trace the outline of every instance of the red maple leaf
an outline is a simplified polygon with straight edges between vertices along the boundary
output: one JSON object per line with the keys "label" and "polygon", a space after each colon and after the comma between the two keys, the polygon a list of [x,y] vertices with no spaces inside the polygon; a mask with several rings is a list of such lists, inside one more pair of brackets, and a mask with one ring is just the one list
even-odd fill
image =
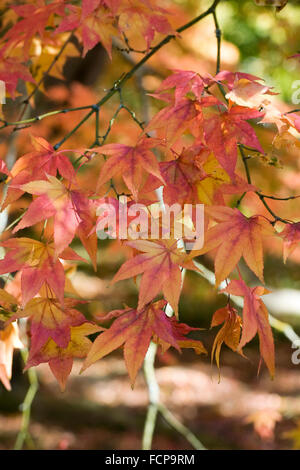
{"label": "red maple leaf", "polygon": [[143,171],[155,175],[163,184],[164,182],[163,178],[161,175],[158,162],[151,149],[157,145],[157,141],[153,139],[143,137],[138,142],[136,146],[131,147],[123,144],[108,144],[98,148],[93,149],[105,155],[112,155],[104,164],[100,173],[97,185],[97,190],[106,182],[121,172],[124,182],[132,193],[135,199],[137,199],[139,190],[141,188]]}
{"label": "red maple leaf", "polygon": [[283,253],[284,261],[285,263],[287,259],[297,247],[300,242],[300,222],[296,223],[290,224],[287,224],[284,229],[280,234],[280,237],[282,237],[284,241],[283,246]]}
{"label": "red maple leaf", "polygon": [[39,180],[20,185],[21,190],[38,196],[30,205],[27,211],[17,226],[13,230],[14,233],[19,230],[33,225],[43,220],[54,217],[54,242],[57,255],[61,253],[72,241],[79,226],[85,219],[90,210],[90,206],[87,197],[79,191],[69,189],[59,180],[53,176],[48,176],[48,180]]}
{"label": "red maple leaf", "polygon": [[48,175],[56,176],[57,172],[59,172],[61,176],[71,182],[75,181],[76,175],[75,171],[69,159],[65,153],[70,152],[70,150],[64,150],[56,151],[52,145],[43,138],[41,137],[32,136],[32,143],[35,150],[24,155],[17,160],[11,171],[12,178],[3,207],[4,208],[9,204],[17,200],[25,192],[18,188],[22,185],[37,180],[44,179],[47,180]]}
{"label": "red maple leaf", "polygon": [[[12,238],[0,244],[7,250],[4,259],[0,260],[0,274],[4,274],[17,271],[22,271],[21,277],[22,299],[24,305],[33,297],[37,294],[44,283],[47,283],[53,290],[59,299],[63,302],[65,281],[64,269],[62,264],[59,259],[55,258],[54,244],[45,243],[28,238]],[[69,247],[60,254],[60,259],[79,260],[83,260]]]}
{"label": "red maple leaf", "polygon": [[185,335],[193,329],[184,324],[180,324],[167,316],[163,309],[167,303],[164,300],[148,305],[143,308],[138,310],[129,308],[122,310],[117,310],[110,312],[106,318],[116,318],[111,327],[102,333],[97,337],[90,350],[83,366],[83,371],[92,364],[124,344],[124,354],[125,362],[130,378],[132,384],[134,384],[136,377],[148,349],[150,342],[153,337],[166,343],[180,350],[180,342],[183,341],[181,347],[197,347],[196,342],[198,346],[198,352],[206,353],[206,350],[200,341],[194,341],[188,345],[183,343],[188,340]]}
{"label": "red maple leaf", "polygon": [[56,33],[75,30],[78,37],[80,32],[81,34],[83,45],[83,55],[85,56],[87,52],[96,46],[100,42],[106,50],[111,59],[112,40],[113,36],[118,36],[118,30],[116,27],[116,19],[112,11],[106,7],[101,0],[92,1],[88,0],[83,0],[82,4],[82,8],[73,5],[69,7],[70,14],[66,15],[56,30]]}
{"label": "red maple leaf", "polygon": [[253,129],[247,120],[263,117],[263,114],[255,110],[240,106],[234,106],[229,109],[223,106],[218,112],[211,109],[207,110],[203,122],[204,135],[207,146],[213,151],[220,164],[233,179],[234,177],[237,159],[237,153],[238,143],[257,149],[259,152],[264,153]]}
{"label": "red maple leaf", "polygon": [[18,83],[19,79],[22,80],[33,83],[35,82],[28,69],[21,61],[13,57],[7,57],[6,48],[2,47],[0,50],[0,78],[5,84],[6,90],[9,95],[14,99],[16,95],[16,90]]}
{"label": "red maple leaf", "polygon": [[[202,166],[211,152],[201,144],[199,145],[194,145],[186,149],[183,149],[179,156],[172,160],[159,163],[160,170],[165,183],[163,190],[163,196],[164,202],[170,205],[175,203],[182,204],[186,203],[195,204],[199,202],[196,183],[206,178],[207,174]],[[151,185],[160,186],[159,181],[152,176],[150,176],[146,184],[147,186]],[[179,187],[181,191],[177,191]]]}
{"label": "red maple leaf", "polygon": [[64,16],[66,6],[70,7],[70,5],[66,3],[66,0],[54,0],[53,2],[49,3],[44,0],[38,0],[33,3],[21,5],[9,5],[20,19],[10,28],[2,39],[7,42],[9,46],[14,46],[22,41],[23,43],[23,48],[24,58],[27,60],[32,38],[37,34],[42,38],[44,37],[49,20],[54,15]]}

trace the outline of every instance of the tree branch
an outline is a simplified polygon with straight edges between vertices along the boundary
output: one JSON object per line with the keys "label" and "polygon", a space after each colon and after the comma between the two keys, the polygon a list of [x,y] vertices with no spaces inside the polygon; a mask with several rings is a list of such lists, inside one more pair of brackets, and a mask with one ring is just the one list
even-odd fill
{"label": "tree branch", "polygon": [[[151,49],[151,51],[132,67],[131,70],[121,77],[114,85],[105,96],[94,105],[94,108],[99,108],[109,101],[111,97],[115,95],[118,91],[150,58],[164,46],[170,42],[171,40],[176,38],[176,36],[172,34],[167,36]],[[178,34],[188,29],[198,22],[211,14],[213,14],[217,6],[221,0],[214,0],[213,4],[204,12],[189,22],[185,24],[176,30]],[[63,143],[67,140],[90,118],[95,111],[95,109],[92,109],[65,137],[54,146],[56,149],[60,148]]]}
{"label": "tree branch", "polygon": [[[38,379],[36,371],[34,366],[27,371],[29,382],[29,387],[26,395],[24,401],[21,406],[22,414],[22,424],[15,443],[14,450],[21,450],[23,447],[26,441],[29,447],[34,448],[34,446],[29,430],[31,411],[31,407],[36,394],[38,390]],[[22,349],[21,353],[25,364],[27,360],[28,353],[27,349]]]}

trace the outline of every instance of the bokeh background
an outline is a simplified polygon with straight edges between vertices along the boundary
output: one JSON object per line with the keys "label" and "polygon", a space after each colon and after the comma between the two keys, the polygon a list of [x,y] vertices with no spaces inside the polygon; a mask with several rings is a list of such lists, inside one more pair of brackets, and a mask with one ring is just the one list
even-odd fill
{"label": "bokeh background", "polygon": [[[280,331],[274,330],[277,368],[275,380],[271,381],[263,367],[258,375],[258,340],[245,347],[246,360],[224,347],[221,354],[221,379],[209,357],[199,357],[187,350],[181,355],[171,351],[157,357],[157,378],[161,388],[161,400],[178,418],[188,426],[208,449],[283,449],[300,448],[300,365],[292,364],[292,344]],[[134,390],[130,387],[121,352],[117,351],[89,368],[83,375],[79,376],[80,363],[75,363],[66,391],[62,394],[47,365],[38,366],[39,390],[33,404],[30,429],[32,438],[26,447],[41,449],[139,449],[148,403],[147,391],[142,372],[138,377]],[[218,8],[218,17],[222,33],[221,69],[248,72],[263,78],[278,94],[273,98],[282,111],[300,107],[292,103],[295,81],[300,80],[300,61],[289,57],[300,51],[300,4],[292,0],[279,14],[272,8],[256,6],[252,0],[223,0]],[[137,53],[127,54],[114,48],[112,63],[100,45],[80,59],[75,43],[67,49],[68,61],[57,65],[56,74],[46,80],[45,90],[37,95],[35,103],[37,114],[64,106],[79,106],[96,102],[120,75],[120,71],[126,71],[141,57]],[[123,99],[145,122],[157,108],[158,103],[151,98],[141,98],[141,88],[151,93],[170,70],[176,68],[215,74],[216,44],[213,20],[209,17],[184,33],[180,41],[174,41],[159,51],[147,64],[142,74],[128,84],[123,92]],[[100,243],[98,271],[96,275],[88,265],[80,264],[77,270],[70,264],[70,281],[78,294],[93,301],[85,307],[85,316],[92,318],[126,304],[135,306],[138,289],[132,280],[109,286],[109,281],[123,261],[126,251],[112,241]],[[251,160],[251,170],[255,184],[266,193],[284,197],[300,193],[299,147],[273,144],[274,128],[259,125],[256,130],[268,156]],[[267,285],[273,292],[266,301],[271,313],[280,320],[289,323],[300,335],[300,248],[296,250],[287,263],[283,265],[280,241],[266,245],[265,277]],[[180,320],[203,330],[197,334],[210,352],[217,329],[210,330],[211,317],[217,308],[225,305],[225,300],[202,276],[187,272],[180,302]],[[11,393],[0,387],[0,449],[12,449],[21,424],[21,406],[28,388],[28,376],[22,372],[23,362],[20,353],[16,351]],[[21,132],[14,143],[16,155],[23,155],[30,147],[29,133],[35,133],[55,143],[71,129],[82,116],[80,111],[47,119]],[[152,447],[158,449],[190,449],[187,441],[159,417]],[[171,0],[164,3],[174,11],[173,24],[179,26],[204,10],[211,3],[203,0]],[[121,112],[112,129],[110,141],[130,142],[138,131],[126,113]],[[92,142],[93,122],[83,126],[72,138],[67,147],[83,147]],[[287,218],[299,220],[299,203],[297,199],[289,202],[274,202],[272,207]],[[92,161],[89,170],[81,169],[80,180],[88,187],[95,183],[98,172]],[[112,101],[102,112],[103,131],[119,103]],[[8,224],[29,201],[24,198],[9,209]],[[243,203],[249,212],[263,210],[250,194]],[[15,103],[8,101],[4,112],[9,116],[15,116],[21,97]],[[48,59],[39,55],[32,66],[37,75]],[[7,135],[4,131],[1,135],[0,149],[4,155],[8,148]],[[242,265],[243,274],[250,284],[255,284],[256,278]],[[212,259],[207,255],[200,260],[208,269],[212,269]],[[86,254],[75,241],[73,247],[85,258]],[[20,93],[27,94],[21,86]],[[121,181],[115,183],[122,189]]]}

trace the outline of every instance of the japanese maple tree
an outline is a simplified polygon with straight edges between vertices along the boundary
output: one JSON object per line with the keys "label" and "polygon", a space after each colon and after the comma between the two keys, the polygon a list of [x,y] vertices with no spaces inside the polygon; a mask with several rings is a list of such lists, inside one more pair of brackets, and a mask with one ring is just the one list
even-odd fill
{"label": "japanese maple tree", "polygon": [[[60,385],[64,390],[75,358],[83,359],[83,370],[118,348],[123,347],[125,363],[133,387],[150,345],[154,343],[163,353],[171,347],[180,350],[187,347],[199,354],[208,354],[205,345],[190,332],[198,330],[181,322],[179,302],[185,270],[193,270],[202,275],[198,262],[207,252],[214,262],[216,287],[227,296],[222,308],[215,312],[211,321],[211,327],[220,326],[210,354],[220,368],[220,351],[223,344],[242,356],[247,356],[246,345],[258,334],[260,355],[272,378],[275,373],[275,349],[268,313],[261,296],[269,292],[265,285],[264,258],[270,240],[277,239],[282,245],[284,261],[294,253],[300,241],[300,220],[294,207],[285,212],[277,209],[276,195],[268,194],[269,183],[252,177],[251,164],[272,163],[269,154],[260,141],[259,130],[262,123],[272,124],[272,150],[287,145],[299,152],[300,117],[296,112],[278,110],[272,99],[276,93],[261,78],[237,71],[221,70],[220,33],[216,14],[221,0],[214,0],[207,10],[181,24],[180,14],[157,0],[34,0],[14,1],[4,0],[1,5],[0,78],[5,84],[8,99],[16,101],[18,110],[11,114],[3,104],[0,122],[1,132],[8,142],[8,147],[1,147],[2,209],[15,217],[2,233],[0,271],[3,282],[0,291],[0,379],[6,388],[10,388],[13,348],[29,347],[25,369],[47,362]],[[112,243],[126,258],[112,278],[112,283],[135,282],[138,290],[138,303],[120,309],[86,315],[86,298],[82,298],[73,286],[70,272],[89,262],[101,278],[101,253],[107,249],[98,232],[106,227],[100,207],[104,202],[119,212],[123,195],[129,200],[124,213],[133,224],[132,204],[144,205],[143,219],[151,226],[153,207],[176,204],[204,205],[204,244],[197,239],[192,250],[188,246],[186,237],[172,233],[166,240],[162,215],[157,217],[158,235],[154,240],[149,231],[140,238],[117,236]],[[116,54],[126,54],[130,59],[123,72],[94,101],[73,99],[68,105],[54,103],[54,109],[40,114],[35,98],[41,92],[51,102],[51,88],[45,83],[48,75],[62,79],[66,57],[84,56],[100,44],[113,64]],[[183,32],[207,16],[214,22],[218,45],[215,71],[175,69],[160,73],[155,57],[168,43],[182,41]],[[128,81],[143,73],[150,76],[149,85],[138,85],[144,111],[141,119],[123,90]],[[9,157],[8,148],[14,136],[21,136],[21,144],[14,162]],[[43,123],[56,118],[61,130],[47,133]],[[238,296],[244,299],[244,307],[238,312],[230,296]],[[256,281],[248,285],[242,274],[249,267]],[[18,324],[27,321],[26,333],[19,337]],[[151,58],[154,72],[142,69]],[[64,89],[62,103],[68,102],[68,91]],[[123,131],[118,128],[119,120],[126,124]],[[125,132],[128,122],[136,130]],[[286,204],[296,196],[288,193]]]}

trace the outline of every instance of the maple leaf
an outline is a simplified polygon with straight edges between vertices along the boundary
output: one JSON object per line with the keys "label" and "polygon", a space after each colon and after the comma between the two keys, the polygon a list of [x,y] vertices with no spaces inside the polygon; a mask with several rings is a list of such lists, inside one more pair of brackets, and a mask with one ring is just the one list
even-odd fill
{"label": "maple leaf", "polygon": [[97,192],[101,186],[113,177],[121,172],[124,182],[132,193],[135,199],[137,199],[139,190],[141,186],[143,170],[155,176],[163,183],[164,183],[163,177],[161,175],[158,162],[151,150],[156,144],[156,141],[152,139],[148,139],[144,137],[133,147],[121,144],[108,144],[98,148],[93,149],[105,155],[112,155],[104,164],[100,173],[97,185]]}
{"label": "maple leaf", "polygon": [[76,30],[76,35],[80,37],[78,32],[81,32],[81,34],[83,45],[83,54],[85,57],[86,53],[97,45],[100,41],[111,59],[112,40],[113,36],[118,36],[118,30],[116,27],[116,18],[109,9],[102,5],[100,0],[92,2],[83,0],[82,4],[82,8],[75,6],[70,6],[69,8],[70,14],[64,17],[64,18],[56,30],[57,33],[68,31]]}
{"label": "maple leaf", "polygon": [[[45,243],[28,238],[13,238],[1,243],[1,246],[7,249],[4,259],[0,260],[0,274],[4,274],[21,270],[22,272],[21,276],[22,298],[24,305],[33,297],[37,294],[44,283],[47,283],[53,290],[59,299],[63,302],[65,279],[64,270],[63,266],[59,260],[55,258],[55,251],[53,243]],[[60,254],[60,259],[82,260],[71,248],[68,248]]]}
{"label": "maple leaf", "polygon": [[19,188],[19,186],[36,180],[43,179],[47,180],[48,175],[55,176],[59,172],[61,176],[71,182],[76,180],[76,173],[69,159],[69,158],[64,154],[70,150],[64,150],[56,151],[53,146],[42,137],[31,136],[32,144],[35,150],[22,156],[17,160],[12,169],[11,172],[12,177],[3,208],[15,201],[25,192]]}
{"label": "maple leaf", "polygon": [[[19,338],[19,332],[17,322],[12,322],[14,323],[9,324],[3,328],[0,323],[1,328],[0,329],[0,380],[4,386],[7,390],[11,390],[10,381],[12,374],[12,368],[13,352],[15,348],[23,348],[24,346]],[[0,302],[2,302],[1,298]]]}
{"label": "maple leaf", "polygon": [[[62,177],[70,181],[76,178],[76,173],[69,159],[64,153],[72,151],[68,149],[60,150],[55,150],[53,146],[45,139],[41,137],[32,135],[31,138],[31,142],[34,148],[32,152],[26,154],[18,159],[14,165],[12,171],[13,177],[24,170],[30,171],[33,179],[38,179],[40,176],[49,175],[55,176],[58,171]],[[81,153],[81,150],[74,150]]]}
{"label": "maple leaf", "polygon": [[[174,337],[176,338],[178,346],[182,349],[187,348],[195,349],[193,350],[197,355],[202,354],[207,354],[207,351],[201,341],[188,338],[182,338],[192,331],[197,331],[201,328],[193,328],[188,325],[183,323],[179,323],[177,319],[173,316],[169,317]],[[155,336],[154,340],[161,348],[163,354],[171,347],[171,344],[166,342],[161,338]]]}
{"label": "maple leaf", "polygon": [[178,304],[181,287],[181,271],[180,267],[186,267],[190,269],[195,269],[194,263],[187,261],[187,256],[184,250],[177,248],[177,240],[159,240],[155,242],[146,240],[129,241],[125,244],[141,252],[142,253],[125,262],[121,267],[112,280],[112,283],[142,274],[142,277],[139,290],[139,295],[138,310],[142,309],[145,305],[155,298],[158,293],[162,290],[164,296],[175,311],[176,316],[178,316]]}
{"label": "maple leaf", "polygon": [[40,349],[46,342],[51,337],[59,347],[66,348],[70,340],[70,327],[79,325],[85,322],[85,317],[79,311],[74,308],[80,301],[65,297],[63,306],[55,297],[44,296],[32,299],[27,303],[24,309],[18,311],[13,318],[19,318],[28,317],[30,320],[31,342],[31,353],[33,354]]}
{"label": "maple leaf", "polygon": [[76,233],[87,252],[92,262],[94,270],[97,271],[97,243],[98,239],[95,227],[97,220],[97,201],[88,199],[83,199],[83,205],[78,205],[81,221],[77,228]]}
{"label": "maple leaf", "polygon": [[259,111],[240,106],[234,106],[229,109],[217,112],[211,109],[206,112],[203,122],[204,135],[206,144],[214,153],[221,166],[223,167],[230,177],[234,178],[235,169],[236,167],[238,142],[256,149],[263,154],[264,152],[253,129],[246,120],[258,118],[264,116]]}
{"label": "maple leaf", "polygon": [[203,79],[198,73],[193,71],[177,70],[172,70],[173,73],[166,78],[160,85],[154,93],[149,95],[161,100],[169,101],[169,92],[175,88],[175,106],[190,92],[192,92],[196,98],[200,100],[204,90],[204,86],[208,84],[208,79]]}
{"label": "maple leaf", "polygon": [[202,97],[201,100],[197,100],[188,98],[182,98],[178,103],[167,106],[157,113],[148,124],[145,130],[148,133],[154,130],[162,130],[164,134],[165,143],[170,146],[180,136],[188,130],[193,131],[199,134],[199,126],[201,129],[203,118],[203,108],[221,104],[219,100],[212,96],[205,97]]}
{"label": "maple leaf", "polygon": [[216,285],[219,285],[233,270],[242,256],[251,270],[257,275],[259,279],[263,282],[263,248],[262,239],[264,235],[274,235],[273,230],[269,222],[264,218],[260,216],[253,216],[249,218],[245,216],[237,209],[232,209],[228,207],[216,206],[206,207],[206,213],[219,223],[206,231],[204,245],[200,250],[194,250],[190,256],[194,257],[200,255],[217,248],[217,252],[215,258],[215,265]]}
{"label": "maple leaf", "polygon": [[62,392],[65,388],[67,379],[71,372],[73,364],[73,358],[85,358],[93,343],[86,337],[102,330],[102,328],[92,323],[85,322],[78,326],[71,326],[70,331],[70,340],[65,348],[58,346],[53,339],[49,339],[43,347],[39,350],[31,351],[30,349],[28,360],[26,364],[25,370],[38,364],[48,362],[51,370],[60,385]]}
{"label": "maple leaf", "polygon": [[10,46],[23,42],[23,53],[26,59],[28,58],[28,54],[32,38],[37,34],[42,38],[45,36],[45,29],[53,15],[57,15],[64,16],[66,6],[69,6],[65,0],[55,0],[51,3],[47,3],[46,0],[38,0],[34,4],[16,5],[11,5],[11,7],[16,14],[20,19],[10,28],[4,36],[2,40],[7,41]]}
{"label": "maple leaf", "polygon": [[285,263],[287,259],[297,247],[300,241],[300,222],[296,223],[290,224],[286,224],[284,230],[280,233],[280,237],[282,237],[284,241],[283,246],[283,251],[284,263]]}
{"label": "maple leaf", "polygon": [[[160,162],[159,165],[162,176],[165,182],[163,193],[164,202],[170,205],[176,203],[181,204],[188,203],[195,204],[199,201],[196,183],[207,177],[204,167],[205,162],[211,152],[201,144],[184,149],[177,158],[166,162]],[[146,184],[151,185],[155,183],[155,178],[150,176]],[[156,187],[160,185],[157,179]],[[180,193],[178,190],[180,187]]]}
{"label": "maple leaf", "polygon": [[[125,363],[133,386],[138,372],[141,366],[153,336],[180,350],[179,342],[188,340],[183,334],[179,323],[179,328],[174,327],[175,321],[167,316],[163,309],[167,303],[163,300],[148,305],[141,309],[135,309],[127,308],[123,310],[116,310],[109,313],[105,318],[116,318],[110,328],[99,335],[94,342],[83,365],[83,371],[92,364],[124,344],[124,355]],[[202,352],[206,352],[201,342],[198,342]],[[185,333],[190,330],[187,325],[183,325]]]}
{"label": "maple leaf", "polygon": [[226,93],[226,97],[231,103],[235,103],[240,106],[259,109],[263,103],[269,103],[269,100],[266,99],[266,95],[274,94],[276,93],[271,92],[269,87],[261,84],[255,81],[251,81],[244,78],[237,81],[234,85],[230,92]]}
{"label": "maple leaf", "polygon": [[270,293],[268,290],[261,286],[250,288],[246,285],[244,281],[240,279],[231,281],[227,287],[221,291],[233,295],[242,296],[244,297],[243,318],[243,327],[241,339],[238,348],[239,351],[258,333],[260,344],[260,353],[267,366],[272,378],[275,372],[275,361],[274,344],[272,332],[269,322],[268,313],[265,305],[260,298],[260,296]]}
{"label": "maple leaf", "polygon": [[26,66],[22,64],[22,62],[17,59],[13,57],[6,57],[4,47],[0,51],[0,78],[5,84],[6,90],[9,95],[14,99],[16,95],[16,90],[18,83],[19,79],[28,82],[35,83],[35,81],[28,70]]}
{"label": "maple leaf", "polygon": [[229,90],[232,90],[240,80],[246,80],[253,83],[261,81],[265,81],[263,79],[257,76],[255,76],[251,74],[240,72],[232,72],[225,70],[224,70],[220,72],[213,78],[217,82],[221,82],[226,85]]}
{"label": "maple leaf", "polygon": [[177,35],[177,33],[171,26],[168,20],[169,11],[160,7],[157,1],[149,0],[132,0],[129,2],[126,0],[121,0],[118,12],[119,17],[118,21],[118,25],[121,31],[126,34],[131,33],[137,33],[139,37],[144,37],[148,51],[157,32],[165,35],[172,34]]}
{"label": "maple leaf", "polygon": [[202,171],[207,175],[199,181],[195,181],[195,188],[198,200],[207,205],[211,205],[216,204],[225,205],[224,194],[234,194],[257,190],[254,186],[249,184],[238,175],[234,174],[234,184],[228,174],[219,164],[213,153],[211,153],[202,165]]}
{"label": "maple leaf", "polygon": [[220,370],[220,353],[223,342],[230,348],[234,351],[237,351],[239,345],[240,339],[241,326],[242,322],[240,317],[235,309],[228,305],[227,306],[216,311],[213,316],[211,323],[211,328],[223,324],[221,328],[218,332],[214,340],[211,355],[211,361],[215,358],[218,369]]}
{"label": "maple leaf", "polygon": [[69,189],[59,180],[53,176],[49,175],[47,181],[43,180],[39,180],[23,184],[19,186],[21,190],[38,196],[30,205],[27,211],[17,226],[14,228],[13,233],[24,228],[31,226],[43,220],[54,217],[54,240],[56,255],[60,253],[70,244],[74,237],[77,229],[88,211],[88,200],[84,194],[78,191]]}

